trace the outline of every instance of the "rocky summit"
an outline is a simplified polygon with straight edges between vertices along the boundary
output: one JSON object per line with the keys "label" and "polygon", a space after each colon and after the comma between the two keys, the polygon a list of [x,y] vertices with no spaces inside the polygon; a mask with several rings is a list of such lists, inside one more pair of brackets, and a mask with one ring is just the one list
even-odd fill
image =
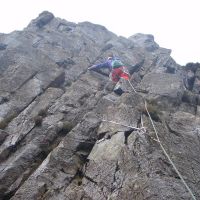
{"label": "rocky summit", "polygon": [[[183,200],[200,199],[200,64],[191,62],[185,66],[181,66],[170,56],[171,50],[159,46],[154,40],[153,35],[139,33],[127,38],[119,36],[109,31],[103,26],[88,22],[74,23],[56,17],[48,11],[44,11],[25,28],[21,31],[14,31],[9,34],[0,34],[0,199],[5,200],[138,200]],[[111,52],[122,60],[127,66],[131,76],[130,81],[125,83],[126,91],[120,96],[115,94],[112,89],[112,84],[109,80],[109,72],[105,69],[96,71],[87,69],[94,64],[102,62]]]}

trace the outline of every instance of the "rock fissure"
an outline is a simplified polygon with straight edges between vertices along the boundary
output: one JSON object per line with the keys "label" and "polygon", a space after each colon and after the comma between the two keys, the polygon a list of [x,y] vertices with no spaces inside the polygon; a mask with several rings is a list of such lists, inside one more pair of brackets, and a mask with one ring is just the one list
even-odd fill
{"label": "rock fissure", "polygon": [[16,92],[18,90],[19,90],[25,85],[32,79],[37,76],[37,74],[40,72],[36,71],[29,77],[27,77],[29,78],[22,83],[20,84],[22,85],[17,86],[19,87],[15,89],[15,91],[10,91],[12,92]]}
{"label": "rock fissure", "polygon": [[[200,90],[199,77],[200,67],[198,63],[190,63],[185,66],[178,65],[170,55],[171,50],[160,47],[154,40],[152,35],[139,33],[127,38],[119,37],[102,26],[86,22],[76,24],[57,18],[51,13],[47,11],[42,13],[23,30],[0,36],[0,77],[0,128],[6,131],[0,131],[0,198],[16,200],[35,199],[41,200],[64,199],[73,200],[88,199],[92,200],[101,199],[110,199],[114,200],[123,199],[129,200],[158,199],[178,199],[189,200],[191,196],[161,150],[143,104],[145,98],[148,103],[148,109],[158,132],[161,141],[172,159],[175,163],[197,199],[200,198],[200,192],[199,188],[200,178],[199,164],[200,156],[198,127],[200,127],[200,112],[198,98]],[[130,81],[139,94],[134,93],[128,83],[123,82],[122,87],[128,91],[119,96],[113,92],[114,84],[109,83],[109,72],[105,69],[100,69],[96,71],[88,71],[87,68],[104,60],[110,52],[127,64],[130,75]],[[127,124],[138,128],[145,127],[146,133],[119,124]],[[104,122],[100,119],[108,119],[116,123]],[[17,111],[16,115],[11,114]]]}

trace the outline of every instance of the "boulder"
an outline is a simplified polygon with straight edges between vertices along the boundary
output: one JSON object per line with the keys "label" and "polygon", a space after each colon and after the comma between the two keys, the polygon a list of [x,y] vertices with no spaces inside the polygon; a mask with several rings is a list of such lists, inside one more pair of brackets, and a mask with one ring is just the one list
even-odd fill
{"label": "boulder", "polygon": [[181,77],[180,76],[176,74],[160,73],[148,73],[142,80],[138,87],[139,90],[144,91],[148,95],[145,95],[147,99],[151,100],[152,101],[156,101],[159,105],[161,109],[176,109],[176,106],[180,105],[182,101],[182,97],[184,92],[184,89]]}
{"label": "boulder", "polygon": [[54,17],[55,16],[51,13],[47,11],[43,11],[45,12],[42,12],[36,20],[36,26],[39,28],[41,28],[50,22]]}

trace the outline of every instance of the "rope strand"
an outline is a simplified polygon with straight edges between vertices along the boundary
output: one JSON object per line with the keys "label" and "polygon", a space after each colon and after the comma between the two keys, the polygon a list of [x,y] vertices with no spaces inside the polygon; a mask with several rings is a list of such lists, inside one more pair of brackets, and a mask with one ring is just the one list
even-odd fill
{"label": "rope strand", "polygon": [[139,128],[127,125],[122,124],[117,122],[105,120],[103,118],[102,121],[111,123],[123,126],[135,129],[136,130],[141,130],[145,128],[143,127]]}
{"label": "rope strand", "polygon": [[[194,200],[196,200],[196,197],[195,196],[185,181],[177,168],[174,163],[171,159],[167,152],[162,144],[158,135],[158,133],[155,127],[154,123],[148,110],[146,101],[144,98],[145,108],[148,115],[154,130],[155,134],[156,134],[157,142],[159,143],[162,150],[165,155],[168,159],[171,164],[178,175],[188,191],[193,199]],[[135,93],[137,93],[137,92],[134,88],[129,79],[128,81],[129,83]]]}

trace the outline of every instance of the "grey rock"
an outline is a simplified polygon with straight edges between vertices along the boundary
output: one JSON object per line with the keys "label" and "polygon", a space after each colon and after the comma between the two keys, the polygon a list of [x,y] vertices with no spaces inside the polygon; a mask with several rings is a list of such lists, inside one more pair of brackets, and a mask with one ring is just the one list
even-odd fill
{"label": "grey rock", "polygon": [[167,108],[170,109],[177,109],[173,106],[177,104],[177,106],[181,104],[184,91],[183,82],[180,76],[175,74],[161,73],[148,73],[142,80],[138,87],[139,90],[145,91],[146,94],[147,92],[146,98],[150,100],[156,100],[162,110],[163,109]]}
{"label": "grey rock", "polygon": [[4,140],[5,140],[8,135],[8,133],[2,130],[0,130],[0,144],[2,144]]}
{"label": "grey rock", "polygon": [[6,44],[0,43],[0,50],[4,50],[8,47],[7,46]]}
{"label": "grey rock", "polygon": [[36,20],[36,22],[35,22],[37,27],[40,28],[41,28],[51,21],[54,17],[55,16],[51,13],[47,11],[43,11],[45,12],[42,12]]}
{"label": "grey rock", "polygon": [[200,94],[200,78],[195,78],[193,89],[193,92],[197,94]]}
{"label": "grey rock", "polygon": [[194,86],[195,77],[195,73],[193,71],[189,70],[188,72],[187,70],[186,79],[185,85],[187,89],[192,90]]}
{"label": "grey rock", "polygon": [[[189,200],[191,196],[161,148],[159,140],[194,194],[196,199],[200,199],[199,181],[200,130],[199,64],[190,63],[185,66],[179,66],[171,56],[171,50],[159,47],[151,34],[136,34],[129,38],[119,37],[102,26],[93,24],[89,22],[74,23],[54,17],[52,13],[45,11],[32,21],[24,30],[0,35],[0,44],[8,45],[0,53],[0,199],[16,199],[71,200],[122,199],[126,200],[139,199],[176,199]],[[86,70],[92,65],[104,61],[110,52],[121,58],[131,74],[130,82],[122,81],[121,86],[125,92],[121,95],[116,95],[113,91],[115,84],[109,82],[109,70],[90,71]],[[151,121],[144,106],[145,100],[151,117]],[[156,128],[157,136],[152,126],[152,120]],[[137,92],[133,92],[132,85]]]}
{"label": "grey rock", "polygon": [[148,34],[143,34],[139,33],[134,35],[128,38],[130,39],[130,40],[134,42],[134,44],[140,47],[144,48],[148,51],[153,51],[159,48],[159,46],[154,40],[154,36],[150,34],[146,35]]}

